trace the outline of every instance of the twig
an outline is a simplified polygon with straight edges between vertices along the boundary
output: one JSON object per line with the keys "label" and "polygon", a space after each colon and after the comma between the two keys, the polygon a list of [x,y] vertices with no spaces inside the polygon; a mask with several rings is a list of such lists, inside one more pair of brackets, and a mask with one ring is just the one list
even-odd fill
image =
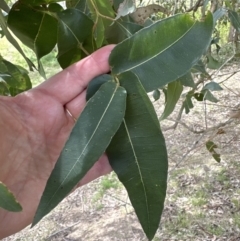
{"label": "twig", "polygon": [[204,134],[201,134],[199,137],[188,150],[183,156],[180,160],[169,172],[169,174],[175,170],[186,158],[189,154],[190,153],[194,150],[201,139],[203,138]]}
{"label": "twig", "polygon": [[195,5],[185,11],[187,12],[191,12],[192,11],[196,12],[199,7],[202,6],[203,6],[203,4],[202,0],[198,0]]}

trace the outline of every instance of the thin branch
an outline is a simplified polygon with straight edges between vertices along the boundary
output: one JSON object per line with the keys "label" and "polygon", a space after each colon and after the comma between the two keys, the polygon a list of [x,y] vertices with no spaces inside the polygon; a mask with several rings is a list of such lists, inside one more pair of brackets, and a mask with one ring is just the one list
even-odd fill
{"label": "thin branch", "polygon": [[169,172],[169,174],[175,170],[186,158],[196,147],[201,139],[203,138],[204,134],[201,134],[200,136],[187,151],[180,160]]}
{"label": "thin branch", "polygon": [[192,11],[196,12],[199,7],[202,6],[203,6],[203,4],[202,0],[198,0],[195,5],[185,11],[187,12],[191,12]]}

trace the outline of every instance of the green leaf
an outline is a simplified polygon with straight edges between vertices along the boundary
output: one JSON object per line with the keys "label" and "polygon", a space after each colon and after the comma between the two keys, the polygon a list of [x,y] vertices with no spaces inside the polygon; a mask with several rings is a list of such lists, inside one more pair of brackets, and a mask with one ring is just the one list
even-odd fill
{"label": "green leaf", "polygon": [[92,18],[94,22],[94,34],[96,42],[97,48],[101,47],[103,45],[105,38],[105,32],[108,27],[112,24],[114,17],[115,19],[115,14],[112,7],[110,3],[110,1],[102,0],[87,0],[88,6],[92,14]]}
{"label": "green leaf", "polygon": [[1,74],[0,76],[0,95],[7,96],[11,95],[10,94],[8,86],[4,80],[2,79],[1,78]]}
{"label": "green leaf", "polygon": [[206,143],[206,147],[209,152],[211,153],[213,158],[219,163],[221,160],[220,154],[217,153],[215,149],[219,147],[215,144],[215,143],[211,141],[207,141]]}
{"label": "green leaf", "polygon": [[11,93],[12,97],[13,96],[26,90],[31,89],[32,85],[30,79],[26,70],[22,68],[19,69],[16,65],[13,64],[6,60],[2,59],[1,61],[0,59],[0,76],[10,88],[9,89]]}
{"label": "green leaf", "polygon": [[155,91],[154,89],[153,96],[153,97],[155,101],[159,100],[160,96],[161,95],[159,90],[157,88]]}
{"label": "green leaf", "polygon": [[202,73],[206,75],[208,74],[206,70],[205,65],[201,59],[192,67],[192,72],[195,73]]}
{"label": "green leaf", "polygon": [[125,40],[116,46],[111,53],[109,60],[110,65],[112,68],[112,73],[116,75],[120,75],[125,72],[130,71],[136,74],[147,92],[152,91],[177,79],[188,72],[197,62],[210,44],[213,27],[213,21],[212,16],[209,12],[204,22],[194,21],[188,14],[180,14],[155,23],[139,31],[131,37]]}
{"label": "green leaf", "polygon": [[89,14],[89,9],[87,4],[87,0],[66,0],[66,4],[67,8],[73,8],[79,10],[87,15]]}
{"label": "green leaf", "polygon": [[206,90],[205,89],[207,90],[214,91],[220,91],[224,89],[217,83],[213,81],[211,81],[211,82],[206,84],[202,89],[202,90]]}
{"label": "green leaf", "polygon": [[228,10],[228,16],[232,25],[236,30],[238,32],[240,32],[240,17],[238,13],[234,11],[230,10]]}
{"label": "green leaf", "polygon": [[172,113],[175,108],[176,104],[178,101],[180,97],[183,90],[183,88],[182,84],[178,81],[171,82],[173,83],[168,84],[167,93],[167,97],[165,107],[163,112],[159,120],[161,121],[165,119]]}
{"label": "green leaf", "polygon": [[20,204],[16,199],[13,194],[7,187],[8,186],[4,185],[0,180],[0,208],[2,208],[8,211],[14,212],[18,212],[22,211],[22,208]]}
{"label": "green leaf", "polygon": [[18,43],[13,37],[9,30],[8,30],[6,22],[4,17],[2,11],[0,11],[0,25],[2,29],[4,34],[9,42],[15,47],[25,60],[26,61],[28,65],[30,70],[34,70],[32,69],[35,68],[34,64],[29,60],[23,51]]}
{"label": "green leaf", "polygon": [[119,179],[123,184],[127,190],[129,197],[145,233],[150,241],[153,237],[158,227],[163,208],[166,193],[168,165],[167,154],[164,137],[163,137],[155,110],[143,87],[135,75],[131,72],[127,72],[120,76],[120,83],[127,91],[127,104],[126,113],[122,124],[116,134],[113,138],[107,150],[107,154],[111,165],[113,169],[117,174]]}
{"label": "green leaf", "polygon": [[87,88],[86,97],[87,102],[99,89],[101,86],[102,85],[107,82],[113,82],[113,77],[110,75],[105,74],[100,76],[93,78],[95,79],[92,79]]}
{"label": "green leaf", "polygon": [[144,27],[142,26],[134,23],[122,21],[120,20],[122,19],[115,21],[114,24],[109,27],[106,31],[105,36],[106,34],[106,39],[109,44],[117,44],[120,42],[121,42],[127,38],[131,37],[134,34],[138,31]]}
{"label": "green leaf", "polygon": [[119,4],[117,12],[116,20],[123,16],[125,16],[129,14],[134,12],[136,9],[135,5],[135,1],[131,0],[124,0],[123,2]]}
{"label": "green leaf", "polygon": [[222,63],[213,58],[209,53],[207,56],[208,61],[207,66],[207,68],[212,69],[219,69],[222,65]]}
{"label": "green leaf", "polygon": [[223,16],[227,14],[227,10],[224,8],[222,7],[218,9],[213,13],[213,17],[214,25],[216,25],[217,20],[218,20],[223,17]]}
{"label": "green leaf", "polygon": [[192,102],[192,97],[193,95],[191,90],[186,96],[184,102],[183,101],[183,106],[185,110],[186,115],[187,114],[190,112],[190,108],[191,110],[194,106]]}
{"label": "green leaf", "polygon": [[62,151],[60,156],[49,178],[33,221],[32,227],[33,226],[62,201],[85,175],[88,171],[100,157],[104,152],[109,144],[111,139],[118,129],[124,117],[126,104],[126,91],[115,83],[111,82],[112,83],[105,83],[93,97],[88,101],[86,106],[76,123],[65,146]]}
{"label": "green leaf", "polygon": [[[41,58],[51,52],[56,44],[57,40],[57,20],[51,16],[44,12],[40,12],[40,10],[44,11],[44,9],[40,7],[37,11],[31,7],[21,3],[22,2],[16,2],[9,13],[8,18],[8,25],[12,32],[26,45],[35,52],[38,62],[38,67],[41,71],[41,67],[40,58]],[[45,77],[42,70],[40,73]]]}
{"label": "green leaf", "polygon": [[[94,51],[94,45],[93,41],[92,36],[93,21],[86,15],[82,12],[76,9],[67,9],[58,13],[59,22],[58,37],[58,50],[59,50],[57,58],[62,68],[65,68],[81,59],[82,57],[87,55]],[[86,48],[89,48],[90,53],[88,53]]]}
{"label": "green leaf", "polygon": [[213,95],[208,89],[205,89],[201,91],[203,93],[204,97],[203,96],[204,100],[207,100],[211,102],[217,103],[218,101],[219,100],[215,97]]}
{"label": "green leaf", "polygon": [[179,78],[178,81],[180,81],[182,85],[193,88],[195,87],[195,85],[191,72],[188,72],[188,73]]}

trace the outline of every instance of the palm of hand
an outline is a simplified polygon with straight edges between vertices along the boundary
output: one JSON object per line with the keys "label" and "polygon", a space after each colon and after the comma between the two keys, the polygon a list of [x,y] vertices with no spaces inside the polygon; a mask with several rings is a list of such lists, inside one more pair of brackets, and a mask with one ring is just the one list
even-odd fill
{"label": "palm of hand", "polygon": [[[1,135],[3,146],[3,152],[0,159],[0,181],[4,182],[14,194],[23,207],[23,212],[15,214],[0,210],[0,239],[3,237],[18,231],[30,223],[32,220],[47,180],[66,141],[74,124],[74,119],[67,113],[66,108],[77,118],[80,114],[85,104],[85,89],[89,81],[96,76],[108,72],[109,68],[107,60],[112,46],[108,46],[94,53],[93,55],[63,71],[38,87],[32,90],[19,95],[14,98],[4,97],[0,97],[0,107],[1,111],[0,126],[2,128]],[[106,156],[103,156],[94,166],[80,183],[82,185],[103,174],[108,173],[111,169],[108,163]],[[82,77],[78,81],[80,72]]]}

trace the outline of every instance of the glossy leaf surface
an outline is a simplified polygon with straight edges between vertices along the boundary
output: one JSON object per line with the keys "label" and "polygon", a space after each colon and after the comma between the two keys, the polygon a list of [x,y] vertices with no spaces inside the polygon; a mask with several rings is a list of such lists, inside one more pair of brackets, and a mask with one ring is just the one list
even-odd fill
{"label": "glossy leaf surface", "polygon": [[57,41],[57,20],[51,16],[45,13],[35,10],[29,6],[16,2],[9,13],[8,20],[8,25],[14,34],[26,45],[35,52],[38,59],[49,53],[54,47]]}
{"label": "glossy leaf surface", "polygon": [[7,187],[7,186],[0,182],[0,208],[2,208],[8,211],[14,212],[18,212],[22,211],[22,207],[21,206],[12,193]]}
{"label": "glossy leaf surface", "polygon": [[93,97],[88,101],[86,106],[76,123],[65,146],[62,151],[60,156],[48,181],[46,186],[37,211],[33,222],[33,226],[38,222],[48,213],[62,201],[85,175],[88,171],[100,157],[104,152],[109,144],[111,139],[118,129],[124,117],[126,104],[126,91],[115,83],[105,83]]}
{"label": "glossy leaf surface", "polygon": [[93,22],[87,15],[80,11],[76,9],[66,9],[58,14],[59,21],[58,36],[58,50],[59,50],[57,58],[62,68],[65,68],[81,59],[83,54],[87,54],[87,47],[90,53],[94,51],[94,45],[92,41],[92,34]]}
{"label": "glossy leaf surface", "polygon": [[213,22],[212,15],[208,14],[204,22],[194,21],[188,14],[179,14],[161,21],[159,21],[152,25],[141,30],[115,47],[110,55],[109,62],[112,68],[112,73],[116,75],[120,75],[125,72],[130,71],[136,74],[147,92],[152,91],[173,81],[185,74],[194,66],[210,44],[211,36],[213,28]]}
{"label": "glossy leaf surface", "polygon": [[160,122],[161,121],[167,118],[173,111],[180,97],[183,90],[183,86],[182,85],[179,81],[176,81],[169,84],[168,85],[167,92],[167,96],[164,110],[160,118]]}
{"label": "glossy leaf surface", "polygon": [[143,87],[137,78],[133,73],[129,72],[123,74],[120,78],[120,83],[127,91],[127,104],[126,113],[122,124],[116,134],[113,138],[107,150],[107,154],[111,165],[113,169],[117,174],[119,179],[123,184],[127,190],[129,197],[145,233],[151,241],[159,225],[166,193],[167,181],[167,172],[168,168],[167,153],[164,138],[161,131],[158,119],[152,104],[147,95]]}

